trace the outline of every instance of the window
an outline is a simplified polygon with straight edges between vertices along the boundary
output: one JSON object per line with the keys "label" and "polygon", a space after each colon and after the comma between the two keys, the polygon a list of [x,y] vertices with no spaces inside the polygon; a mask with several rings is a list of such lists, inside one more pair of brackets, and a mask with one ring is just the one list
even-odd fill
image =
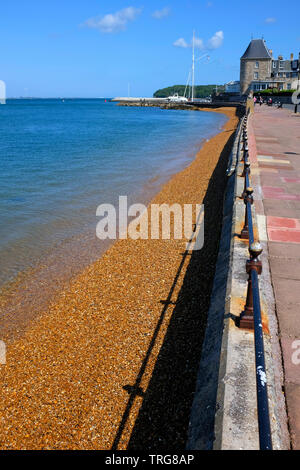
{"label": "window", "polygon": [[279,68],[282,69],[284,68],[284,62],[283,61],[279,61]]}
{"label": "window", "polygon": [[254,72],[254,80],[257,80],[258,78],[258,72]]}
{"label": "window", "polygon": [[291,90],[291,85],[289,82],[287,85],[287,89],[290,90]]}
{"label": "window", "polygon": [[276,61],[273,61],[273,69],[276,69]]}
{"label": "window", "polygon": [[255,63],[255,68],[258,69],[259,67],[259,63],[257,60]]}

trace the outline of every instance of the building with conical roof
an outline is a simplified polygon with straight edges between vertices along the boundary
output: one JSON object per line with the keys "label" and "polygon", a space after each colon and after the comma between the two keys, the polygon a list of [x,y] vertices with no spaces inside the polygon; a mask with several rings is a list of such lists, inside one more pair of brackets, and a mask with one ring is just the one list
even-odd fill
{"label": "building with conical roof", "polygon": [[244,54],[241,58],[241,60],[246,60],[244,59],[251,60],[249,59],[258,60],[256,59],[263,60],[268,60],[272,59],[272,56],[269,50],[267,49],[265,41],[262,39],[252,39],[250,43]]}
{"label": "building with conical roof", "polygon": [[242,95],[247,94],[252,91],[262,91],[271,88],[276,88],[280,90],[287,89],[292,89],[298,78],[299,60],[295,60],[292,53],[290,60],[285,60],[280,56],[274,60],[272,51],[268,49],[264,39],[252,39],[241,59],[240,72],[240,89]]}

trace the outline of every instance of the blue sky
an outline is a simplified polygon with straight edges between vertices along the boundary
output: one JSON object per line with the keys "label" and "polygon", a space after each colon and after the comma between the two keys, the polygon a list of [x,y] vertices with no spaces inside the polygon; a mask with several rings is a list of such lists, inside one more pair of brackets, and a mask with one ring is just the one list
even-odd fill
{"label": "blue sky", "polygon": [[281,54],[289,58],[291,51],[298,55],[300,48],[300,0],[291,0],[287,5],[278,0],[267,1],[205,0],[156,1],[118,0],[103,1],[97,0],[12,0],[1,3],[0,28],[1,49],[0,60],[0,79],[6,82],[8,96],[73,97],[127,96],[129,83],[132,96],[151,96],[156,89],[175,84],[185,84],[190,67],[192,51],[190,47],[193,29],[196,33],[197,57],[209,54],[210,60],[205,57],[197,63],[196,84],[222,83],[239,78],[239,59],[251,39],[264,37],[276,56]]}

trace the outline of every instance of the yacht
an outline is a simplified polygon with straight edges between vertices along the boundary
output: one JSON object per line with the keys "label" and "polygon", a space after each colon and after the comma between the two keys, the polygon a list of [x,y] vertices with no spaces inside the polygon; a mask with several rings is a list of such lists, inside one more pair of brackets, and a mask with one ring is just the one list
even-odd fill
{"label": "yacht", "polygon": [[167,97],[167,101],[172,102],[188,102],[188,99],[187,98],[183,96],[179,96],[178,93],[175,93],[174,95]]}

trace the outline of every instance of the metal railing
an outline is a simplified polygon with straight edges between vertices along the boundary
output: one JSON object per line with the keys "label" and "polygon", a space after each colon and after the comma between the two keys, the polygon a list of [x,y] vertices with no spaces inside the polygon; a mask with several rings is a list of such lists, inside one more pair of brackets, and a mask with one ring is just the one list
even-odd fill
{"label": "metal railing", "polygon": [[244,168],[242,176],[245,181],[242,196],[245,206],[245,219],[243,228],[240,237],[245,240],[249,240],[249,248],[250,258],[246,263],[246,271],[248,275],[248,282],[246,302],[244,309],[240,316],[238,323],[239,327],[254,330],[255,353],[256,369],[257,405],[259,434],[260,450],[272,450],[272,445],[268,398],[264,346],[262,317],[261,310],[259,286],[259,276],[262,271],[262,262],[258,259],[263,250],[259,242],[254,240],[253,222],[252,205],[254,200],[253,195],[253,190],[250,183],[250,167],[247,126],[248,122],[248,115],[245,115],[243,123],[243,156]]}

